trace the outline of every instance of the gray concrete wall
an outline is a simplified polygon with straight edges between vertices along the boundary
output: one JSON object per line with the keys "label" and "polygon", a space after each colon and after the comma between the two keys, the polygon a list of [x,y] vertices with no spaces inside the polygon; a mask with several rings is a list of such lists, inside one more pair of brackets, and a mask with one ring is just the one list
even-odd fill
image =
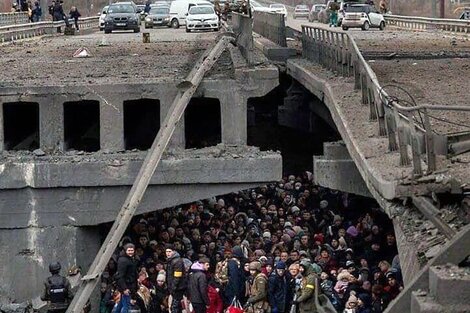
{"label": "gray concrete wall", "polygon": [[58,227],[37,227],[33,218],[31,227],[8,230],[0,229],[0,258],[2,266],[0,268],[0,303],[7,303],[15,300],[19,302],[26,301],[38,296],[43,290],[43,280],[49,276],[48,265],[54,261],[59,261],[62,266],[62,274],[66,274],[67,269],[71,266],[77,264],[87,271],[101,244],[101,240],[96,226],[84,228],[68,226]]}

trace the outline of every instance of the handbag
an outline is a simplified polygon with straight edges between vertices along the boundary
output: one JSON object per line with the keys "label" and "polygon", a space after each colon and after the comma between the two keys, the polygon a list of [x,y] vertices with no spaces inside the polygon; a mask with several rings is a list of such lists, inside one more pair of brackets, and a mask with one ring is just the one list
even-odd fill
{"label": "handbag", "polygon": [[241,305],[239,300],[235,297],[234,298],[231,304],[231,305],[228,306],[225,312],[228,313],[244,313],[243,307]]}

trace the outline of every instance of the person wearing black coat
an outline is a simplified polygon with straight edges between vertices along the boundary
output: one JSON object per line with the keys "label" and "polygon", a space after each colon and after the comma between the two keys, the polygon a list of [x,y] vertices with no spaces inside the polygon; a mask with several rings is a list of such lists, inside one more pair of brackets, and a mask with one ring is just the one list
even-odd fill
{"label": "person wearing black coat", "polygon": [[208,283],[206,273],[210,266],[210,262],[208,259],[202,258],[199,262],[195,262],[191,267],[191,273],[189,274],[188,291],[188,296],[193,306],[195,313],[205,313],[209,306],[210,302],[208,295]]}
{"label": "person wearing black coat", "polygon": [[287,280],[285,274],[286,266],[283,261],[279,261],[276,265],[276,270],[269,276],[268,283],[268,300],[271,307],[271,313],[282,313],[286,312],[287,288]]}
{"label": "person wearing black coat", "polygon": [[116,280],[117,288],[121,293],[121,299],[116,309],[116,312],[128,313],[130,308],[131,297],[136,294],[138,286],[137,283],[137,263],[134,257],[135,251],[135,245],[129,243],[124,246],[124,253],[119,258],[117,264],[117,271],[115,275]]}
{"label": "person wearing black coat", "polygon": [[70,18],[74,20],[75,27],[78,33],[79,30],[78,18],[82,16],[81,15],[77,8],[74,6],[72,6],[70,11],[69,14]]}
{"label": "person wearing black coat", "polygon": [[184,264],[182,259],[179,254],[174,248],[173,244],[167,244],[165,252],[167,259],[166,280],[169,294],[172,296],[172,301],[170,305],[171,311],[173,313],[182,313],[181,301],[186,290],[187,286]]}

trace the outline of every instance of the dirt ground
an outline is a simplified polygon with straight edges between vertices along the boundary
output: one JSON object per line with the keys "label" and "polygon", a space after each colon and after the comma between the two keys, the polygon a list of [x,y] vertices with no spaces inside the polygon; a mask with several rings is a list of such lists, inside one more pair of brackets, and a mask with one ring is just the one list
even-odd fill
{"label": "dirt ground", "polygon": [[[2,57],[0,75],[0,87],[37,86],[54,86],[68,84],[82,85],[87,84],[101,84],[154,82],[164,80],[181,80],[187,75],[200,55],[214,42],[218,33],[186,33],[183,28],[177,30],[164,28],[150,30],[151,44],[142,44],[142,34],[119,32],[105,35],[101,33],[69,37],[43,38],[0,46]],[[225,53],[219,61],[211,75],[232,75],[233,69],[229,53]],[[87,48],[92,55],[88,58],[73,58],[74,51],[82,47]]]}

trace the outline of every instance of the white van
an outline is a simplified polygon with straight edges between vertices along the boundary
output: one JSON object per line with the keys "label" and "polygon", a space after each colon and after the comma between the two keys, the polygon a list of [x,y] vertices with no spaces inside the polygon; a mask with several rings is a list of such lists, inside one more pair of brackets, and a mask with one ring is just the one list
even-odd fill
{"label": "white van", "polygon": [[186,24],[186,17],[189,11],[192,6],[203,5],[209,5],[213,6],[213,4],[208,1],[204,0],[176,0],[171,2],[169,14],[170,14],[170,21],[169,26],[175,28],[179,28],[179,26]]}

